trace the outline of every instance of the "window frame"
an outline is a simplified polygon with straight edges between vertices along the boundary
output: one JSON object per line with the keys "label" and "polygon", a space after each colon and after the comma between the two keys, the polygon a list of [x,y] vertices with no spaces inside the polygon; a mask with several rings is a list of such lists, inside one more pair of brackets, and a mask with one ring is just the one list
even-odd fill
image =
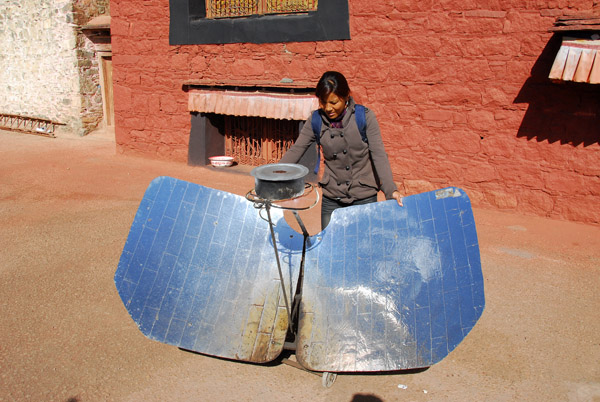
{"label": "window frame", "polygon": [[[245,14],[225,16],[217,15],[213,15],[207,18],[215,19],[224,18],[249,17],[255,15],[272,15],[291,14],[295,14],[312,12],[317,11],[317,7],[308,9],[308,8],[301,11],[292,11],[288,10],[284,11],[273,11],[269,12],[269,3],[278,1],[276,0],[255,0],[257,8],[257,12],[252,14]],[[210,9],[209,4],[211,1],[216,2],[220,2],[220,0],[205,0],[205,4],[206,14],[210,14]],[[318,3],[318,0],[312,0],[313,3]],[[302,0],[305,1],[312,1],[310,0]]]}
{"label": "window frame", "polygon": [[323,0],[319,2],[317,11],[297,14],[280,14],[258,15],[243,17],[210,19],[206,18],[206,0],[170,0],[170,18],[169,41],[171,45],[214,44],[239,43],[267,43],[342,40],[350,40],[348,0]]}

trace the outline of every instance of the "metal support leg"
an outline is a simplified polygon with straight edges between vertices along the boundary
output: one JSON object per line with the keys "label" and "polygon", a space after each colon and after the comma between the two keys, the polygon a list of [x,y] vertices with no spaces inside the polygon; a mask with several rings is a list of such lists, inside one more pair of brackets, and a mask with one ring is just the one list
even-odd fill
{"label": "metal support leg", "polygon": [[285,288],[285,284],[280,262],[278,251],[276,243],[276,239],[272,221],[270,211],[270,202],[265,203],[265,208],[267,213],[268,221],[272,238],[274,251],[280,278],[286,309],[288,317],[288,322],[291,327],[293,325],[291,313],[287,296],[287,293]]}

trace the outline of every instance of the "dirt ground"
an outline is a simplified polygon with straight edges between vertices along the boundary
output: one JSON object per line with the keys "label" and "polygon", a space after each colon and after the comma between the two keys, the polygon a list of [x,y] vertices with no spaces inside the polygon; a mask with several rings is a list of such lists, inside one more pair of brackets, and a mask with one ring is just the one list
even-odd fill
{"label": "dirt ground", "polygon": [[[485,282],[486,308],[481,319],[464,341],[444,360],[424,371],[339,375],[332,388],[323,388],[319,377],[278,362],[267,365],[255,365],[229,361],[186,352],[145,338],[129,317],[114,287],[113,276],[137,207],[149,182],[157,176],[166,175],[242,195],[253,187],[253,179],[243,168],[220,169],[149,160],[116,154],[110,133],[95,133],[88,136],[51,139],[0,130],[0,401],[306,401],[600,401],[600,227],[487,210],[475,209]],[[318,214],[302,215],[311,234],[316,233]]]}

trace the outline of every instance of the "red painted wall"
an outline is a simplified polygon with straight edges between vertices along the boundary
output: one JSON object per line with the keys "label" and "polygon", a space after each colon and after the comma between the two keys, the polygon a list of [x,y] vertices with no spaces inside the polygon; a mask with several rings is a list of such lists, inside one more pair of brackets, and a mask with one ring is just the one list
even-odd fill
{"label": "red painted wall", "polygon": [[438,1],[369,1],[349,0],[352,40],[327,42],[169,46],[169,0],[111,0],[116,135],[118,151],[186,162],[190,123],[183,81],[205,79],[279,82],[283,78],[314,82],[328,69],[337,69],[347,76],[357,101],[373,109],[378,116],[397,184],[406,195],[451,185],[465,188],[475,206],[499,208],[548,217],[600,224],[600,85],[549,82],[547,76],[561,39],[547,32],[559,15],[597,9],[599,0],[577,1],[540,1],[514,0],[505,2],[452,0]]}

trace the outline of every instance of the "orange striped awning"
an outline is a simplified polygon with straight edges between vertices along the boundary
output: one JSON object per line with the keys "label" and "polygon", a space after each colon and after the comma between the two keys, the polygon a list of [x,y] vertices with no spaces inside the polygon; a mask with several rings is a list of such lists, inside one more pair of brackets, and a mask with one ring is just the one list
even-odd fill
{"label": "orange striped awning", "polygon": [[565,37],[555,59],[549,75],[549,79],[568,81],[596,84],[600,84],[600,40],[593,40],[571,39]]}
{"label": "orange striped awning", "polygon": [[286,94],[263,92],[251,92],[224,90],[200,89],[191,89],[189,93],[188,108],[190,112],[212,113],[238,116],[257,117],[286,120],[304,120],[308,118],[312,111],[318,108],[318,100],[314,95],[306,94]]}

